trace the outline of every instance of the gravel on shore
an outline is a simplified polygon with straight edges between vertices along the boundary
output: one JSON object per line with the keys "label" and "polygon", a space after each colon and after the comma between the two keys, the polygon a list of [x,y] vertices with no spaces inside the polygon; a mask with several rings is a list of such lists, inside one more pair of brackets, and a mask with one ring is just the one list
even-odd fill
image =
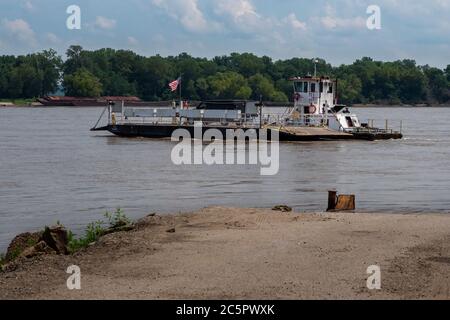
{"label": "gravel on shore", "polygon": [[[327,213],[314,213],[276,212],[271,210],[213,207],[190,213],[166,216],[151,215],[138,221],[134,231],[107,235],[90,247],[71,256],[47,255],[24,261],[14,271],[0,273],[0,299],[450,299],[450,215]],[[70,275],[65,272],[70,265],[79,265],[81,272],[81,290],[68,290],[66,282]],[[368,290],[367,285],[367,268],[373,265],[381,267],[381,290]]]}

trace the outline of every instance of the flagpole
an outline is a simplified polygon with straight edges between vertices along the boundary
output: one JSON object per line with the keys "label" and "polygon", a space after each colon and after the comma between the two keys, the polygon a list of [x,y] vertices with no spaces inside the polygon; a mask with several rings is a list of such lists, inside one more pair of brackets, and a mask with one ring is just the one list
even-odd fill
{"label": "flagpole", "polygon": [[179,87],[180,103],[180,109],[183,109],[182,100],[182,77],[181,74],[179,78],[180,80]]}

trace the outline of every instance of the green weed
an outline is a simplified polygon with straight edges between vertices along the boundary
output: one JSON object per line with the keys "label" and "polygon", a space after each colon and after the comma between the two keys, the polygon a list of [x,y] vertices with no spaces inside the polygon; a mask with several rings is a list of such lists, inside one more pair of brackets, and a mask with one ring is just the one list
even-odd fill
{"label": "green weed", "polygon": [[74,232],[70,231],[68,233],[68,238],[69,242],[68,247],[70,252],[72,253],[76,252],[81,249],[88,247],[92,243],[97,241],[106,233],[108,229],[113,229],[122,227],[127,226],[131,224],[131,220],[125,215],[122,209],[118,208],[113,214],[106,212],[104,216],[109,220],[105,223],[104,221],[99,221],[91,223],[86,227],[85,234],[79,238],[75,238]]}

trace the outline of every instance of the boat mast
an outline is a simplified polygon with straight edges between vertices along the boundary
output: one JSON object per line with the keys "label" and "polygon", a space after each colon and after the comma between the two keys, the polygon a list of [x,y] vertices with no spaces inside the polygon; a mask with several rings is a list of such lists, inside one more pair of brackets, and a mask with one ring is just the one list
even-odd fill
{"label": "boat mast", "polygon": [[263,119],[263,97],[264,96],[260,95],[260,101],[259,105],[260,113],[260,129],[262,129]]}
{"label": "boat mast", "polygon": [[335,86],[335,100],[334,104],[337,105],[338,103],[338,99],[339,95],[338,97],[339,92],[338,89],[338,77],[336,77]]}
{"label": "boat mast", "polygon": [[317,76],[317,63],[319,62],[317,58],[315,58],[314,61],[314,78],[318,77]]}

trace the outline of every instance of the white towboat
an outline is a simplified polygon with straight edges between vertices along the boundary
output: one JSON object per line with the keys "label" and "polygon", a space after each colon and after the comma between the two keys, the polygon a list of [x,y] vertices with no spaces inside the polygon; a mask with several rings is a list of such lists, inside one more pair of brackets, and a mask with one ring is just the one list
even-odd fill
{"label": "white towboat", "polygon": [[123,102],[119,103],[110,102],[108,108],[108,125],[101,128],[94,127],[92,131],[105,130],[119,136],[131,137],[170,138],[176,129],[187,129],[192,135],[195,127],[201,123],[202,130],[217,129],[224,133],[229,130],[255,131],[259,138],[261,130],[267,130],[269,139],[272,131],[278,131],[280,141],[312,141],[335,140],[376,140],[399,139],[403,137],[401,133],[387,128],[383,129],[373,128],[366,124],[362,124],[356,114],[352,113],[347,106],[337,104],[337,92],[338,82],[327,77],[316,77],[309,76],[292,78],[294,93],[294,104],[276,108],[265,105],[261,102],[237,100],[223,100],[205,101],[191,108],[181,102],[165,108],[143,107],[126,107]]}

